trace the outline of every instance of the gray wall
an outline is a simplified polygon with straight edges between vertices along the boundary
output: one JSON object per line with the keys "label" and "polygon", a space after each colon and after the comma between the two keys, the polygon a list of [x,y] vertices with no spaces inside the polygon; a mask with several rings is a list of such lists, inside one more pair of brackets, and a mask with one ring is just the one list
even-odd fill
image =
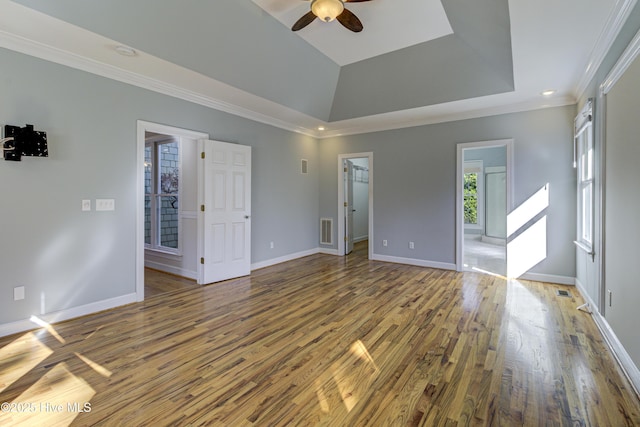
{"label": "gray wall", "polygon": [[[0,161],[0,180],[3,184],[0,224],[0,324],[26,319],[33,314],[47,313],[133,293],[135,289],[136,123],[138,119],[209,133],[211,138],[253,146],[252,245],[253,263],[315,248],[318,244],[318,199],[319,169],[317,140],[265,125],[24,55],[0,49],[0,94],[0,123],[16,125],[32,124],[48,134],[50,158],[26,158],[21,162]],[[115,212],[81,212],[81,199],[114,198],[116,206]],[[17,286],[26,286],[26,300],[13,302],[13,289]],[[309,174],[300,176],[300,158],[309,159]],[[274,241],[275,249],[269,249],[269,241]]]}
{"label": "gray wall", "polygon": [[[514,138],[514,202],[516,207],[546,183],[550,183],[550,205],[547,210],[548,224],[547,258],[530,271],[536,273],[575,277],[575,253],[573,243],[575,236],[575,177],[572,167],[572,128],[575,106],[547,109],[359,135],[333,138],[320,141],[320,160],[322,167],[320,182],[320,215],[335,218],[337,211],[337,158],[339,154],[373,151],[373,193],[374,241],[370,241],[375,254],[455,264],[455,250],[456,143]],[[414,251],[407,248],[410,240],[416,242]],[[388,247],[382,247],[382,239],[388,240]]]}
{"label": "gray wall", "polygon": [[604,227],[606,231],[605,252],[605,285],[607,292],[611,292],[604,309],[605,317],[636,365],[640,367],[640,341],[636,322],[630,320],[637,311],[640,294],[636,272],[631,268],[638,259],[640,236],[640,223],[637,216],[640,211],[640,202],[636,177],[640,160],[640,145],[637,138],[640,133],[640,123],[636,118],[640,108],[640,61],[638,57],[607,95],[607,103],[605,153],[606,170],[605,193],[605,204],[606,214]]}

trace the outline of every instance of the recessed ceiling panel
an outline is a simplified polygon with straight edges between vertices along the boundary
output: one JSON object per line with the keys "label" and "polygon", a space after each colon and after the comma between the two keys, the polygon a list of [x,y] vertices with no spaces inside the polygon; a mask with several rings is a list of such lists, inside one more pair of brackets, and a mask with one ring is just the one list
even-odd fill
{"label": "recessed ceiling panel", "polygon": [[[452,34],[453,30],[440,0],[406,0],[401,2],[389,0],[372,0],[368,2],[345,3],[345,7],[355,14],[363,22],[364,30],[358,34],[345,29],[337,20],[327,23],[317,19],[297,34],[340,66],[345,65]],[[289,28],[302,16],[310,10],[310,1],[296,0],[252,0],[259,6]]]}
{"label": "recessed ceiling panel", "polygon": [[338,121],[472,98],[514,91],[508,0],[477,0],[463,5],[457,0],[442,0],[453,29],[453,34],[431,41],[412,46],[342,67],[333,104],[330,121]]}

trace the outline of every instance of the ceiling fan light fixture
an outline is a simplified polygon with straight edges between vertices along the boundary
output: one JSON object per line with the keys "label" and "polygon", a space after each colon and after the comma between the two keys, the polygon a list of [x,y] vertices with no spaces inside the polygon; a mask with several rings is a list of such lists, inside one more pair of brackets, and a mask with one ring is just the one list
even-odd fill
{"label": "ceiling fan light fixture", "polygon": [[333,21],[339,15],[343,12],[344,8],[343,2],[340,0],[313,0],[311,4],[311,11],[318,17],[324,21],[327,22]]}

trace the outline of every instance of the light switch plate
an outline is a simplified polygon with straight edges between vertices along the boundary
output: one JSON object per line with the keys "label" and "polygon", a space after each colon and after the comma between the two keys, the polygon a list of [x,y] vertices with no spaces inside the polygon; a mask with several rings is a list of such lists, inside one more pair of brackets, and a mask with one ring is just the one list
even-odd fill
{"label": "light switch plate", "polygon": [[24,286],[19,286],[21,287],[15,287],[14,290],[14,301],[23,300],[25,299],[25,290]]}
{"label": "light switch plate", "polygon": [[96,211],[114,211],[115,209],[115,200],[113,199],[96,199]]}

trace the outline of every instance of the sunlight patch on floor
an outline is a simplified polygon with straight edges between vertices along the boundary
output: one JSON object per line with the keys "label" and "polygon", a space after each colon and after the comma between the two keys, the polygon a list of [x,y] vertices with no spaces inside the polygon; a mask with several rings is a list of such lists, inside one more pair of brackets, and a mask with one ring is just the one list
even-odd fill
{"label": "sunlight patch on floor", "polygon": [[371,384],[377,375],[379,371],[365,345],[359,340],[352,344],[350,351],[338,366],[334,366],[333,373],[333,377],[339,390],[342,402],[349,413],[354,407],[368,391]]}
{"label": "sunlight patch on floor", "polygon": [[48,332],[62,344],[64,344],[67,342],[62,337],[55,329],[52,325],[34,315],[30,316],[30,321],[44,328]]}
{"label": "sunlight patch on floor", "polygon": [[54,352],[49,347],[41,343],[33,333],[30,332],[23,335],[1,349],[0,350],[0,383],[0,392],[6,389],[23,376],[52,354]]}
{"label": "sunlight patch on floor", "polygon": [[89,402],[96,392],[87,382],[71,373],[66,364],[63,362],[56,365],[11,403],[22,410],[5,412],[0,415],[0,425],[69,426],[81,411],[90,411],[91,407]]}
{"label": "sunlight patch on floor", "polygon": [[93,361],[87,357],[79,353],[75,352],[74,353],[75,355],[86,364],[95,371],[102,376],[107,378],[111,377],[113,373],[99,364]]}

